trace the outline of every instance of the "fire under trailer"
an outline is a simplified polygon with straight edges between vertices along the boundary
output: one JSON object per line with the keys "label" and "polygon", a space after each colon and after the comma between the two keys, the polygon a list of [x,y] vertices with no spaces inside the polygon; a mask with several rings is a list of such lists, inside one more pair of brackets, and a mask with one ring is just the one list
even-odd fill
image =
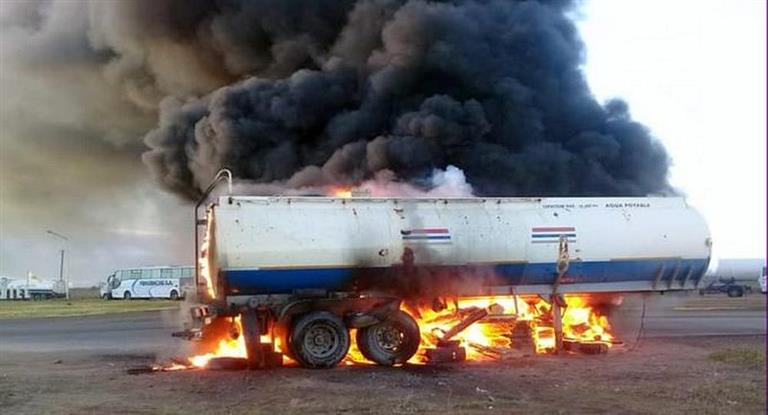
{"label": "fire under trailer", "polygon": [[[403,301],[414,296],[427,300],[463,296],[506,296],[539,295],[551,303],[558,348],[563,348],[560,315],[563,293],[659,292],[696,289],[709,266],[711,251],[711,238],[703,217],[680,197],[502,198],[498,197],[426,198],[243,196],[231,194],[231,174],[223,169],[195,208],[197,306],[191,308],[192,323],[181,336],[204,341],[214,337],[239,317],[251,368],[266,367],[280,362],[282,352],[307,368],[335,367],[346,355],[350,344],[350,329],[356,329],[356,341],[364,357],[380,365],[396,365],[408,361],[418,349],[421,334],[416,320],[400,308]],[[448,360],[462,358],[448,332],[432,355],[448,355]],[[230,191],[202,208],[217,182],[226,178]],[[463,322],[467,326],[488,316],[480,311]]]}

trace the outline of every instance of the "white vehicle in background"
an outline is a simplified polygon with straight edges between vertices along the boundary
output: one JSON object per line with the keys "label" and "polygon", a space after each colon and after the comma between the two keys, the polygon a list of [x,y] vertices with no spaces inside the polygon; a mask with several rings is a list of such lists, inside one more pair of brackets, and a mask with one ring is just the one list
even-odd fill
{"label": "white vehicle in background", "polygon": [[763,294],[766,294],[767,292],[766,270],[766,266],[763,266],[762,268],[760,277],[758,278],[760,289]]}
{"label": "white vehicle in background", "polygon": [[107,282],[100,287],[100,296],[104,299],[110,299],[121,298],[127,300],[135,298],[165,298],[175,300],[183,298],[187,290],[191,288],[193,281],[194,267],[188,266],[157,266],[153,267],[134,268],[117,270],[107,278]]}
{"label": "white vehicle in background", "polygon": [[26,279],[17,279],[5,277],[0,277],[0,300],[42,300],[63,297],[65,290],[63,281],[49,280],[43,280],[29,272]]}

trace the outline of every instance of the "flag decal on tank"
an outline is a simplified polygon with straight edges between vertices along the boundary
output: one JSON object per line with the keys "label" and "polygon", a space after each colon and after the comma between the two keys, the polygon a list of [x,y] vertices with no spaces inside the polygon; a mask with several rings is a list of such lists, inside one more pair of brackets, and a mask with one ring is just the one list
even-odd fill
{"label": "flag decal on tank", "polygon": [[568,242],[576,242],[576,237],[577,235],[575,227],[563,226],[541,226],[531,228],[531,243],[558,243],[562,235],[567,237]]}
{"label": "flag decal on tank", "polygon": [[400,230],[401,236],[403,241],[425,243],[451,243],[451,235],[448,228],[419,228],[415,229]]}

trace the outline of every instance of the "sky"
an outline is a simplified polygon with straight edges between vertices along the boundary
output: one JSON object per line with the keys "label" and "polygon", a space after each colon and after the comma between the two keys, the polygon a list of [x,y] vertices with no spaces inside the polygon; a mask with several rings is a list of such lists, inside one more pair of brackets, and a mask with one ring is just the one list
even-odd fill
{"label": "sky", "polygon": [[601,100],[620,96],[629,103],[633,118],[649,127],[654,135],[663,142],[673,160],[670,180],[706,218],[713,236],[713,254],[721,258],[765,258],[766,245],[766,2],[761,0],[681,0],[669,1],[589,0],[577,18],[579,30],[587,47],[587,58],[584,70],[594,94]]}
{"label": "sky", "polygon": [[[594,94],[601,102],[617,96],[627,101],[633,118],[646,125],[665,146],[673,161],[670,180],[707,219],[715,242],[716,257],[763,257],[766,250],[766,131],[765,2],[761,0],[679,0],[671,1],[587,0],[574,16],[588,53],[583,69]],[[0,220],[0,276],[23,277],[27,270],[44,277],[58,277],[59,249],[67,249],[65,273],[72,276],[73,285],[86,286],[102,281],[112,269],[131,266],[190,263],[193,252],[191,205],[155,186],[139,158],[143,148],[132,148],[123,137],[109,137],[111,144],[95,150],[103,159],[78,155],[77,146],[98,145],[99,139],[80,143],[75,137],[82,134],[77,115],[60,109],[82,109],[83,114],[97,112],[99,107],[114,108],[114,97],[96,93],[97,100],[72,102],[60,93],[54,102],[44,83],[26,84],[6,70],[2,74],[3,107],[13,107],[5,98],[21,95],[29,106],[67,128],[54,138],[34,131],[32,149],[42,150],[30,156],[27,171],[0,165],[0,174],[11,174],[24,199],[24,223]],[[81,80],[73,71],[71,85],[56,85],[61,88],[86,89],[96,92],[104,89],[95,75]],[[8,199],[8,189],[0,189],[0,216],[19,217],[18,206]],[[127,112],[103,114],[104,134],[110,134],[108,126],[139,115]],[[65,194],[59,190],[74,182],[84,183],[78,191]],[[58,174],[35,176],[35,163]],[[2,117],[35,117],[29,114],[2,110]],[[45,232],[50,229],[71,238],[65,242]],[[15,155],[12,143],[6,142],[0,150]],[[23,95],[12,93],[13,88],[25,89]],[[66,139],[77,145],[56,145]],[[125,124],[145,125],[134,119]],[[8,118],[0,121],[6,127]]]}

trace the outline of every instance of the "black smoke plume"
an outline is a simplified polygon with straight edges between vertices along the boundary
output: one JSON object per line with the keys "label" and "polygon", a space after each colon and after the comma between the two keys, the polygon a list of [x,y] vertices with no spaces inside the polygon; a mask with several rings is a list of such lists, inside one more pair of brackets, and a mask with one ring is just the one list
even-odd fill
{"label": "black smoke plume", "polygon": [[401,181],[420,180],[436,168],[454,165],[462,169],[479,195],[643,195],[668,192],[668,156],[643,126],[630,120],[625,103],[616,100],[602,107],[591,94],[580,68],[585,50],[569,17],[570,2],[524,1],[360,1],[355,3],[277,2],[278,6],[249,1],[208,8],[186,30],[199,36],[216,21],[227,36],[211,36],[240,52],[232,66],[226,54],[220,56],[225,66],[250,75],[200,98],[181,100],[170,98],[161,103],[161,124],[145,137],[150,149],[143,158],[158,179],[169,188],[194,197],[220,167],[231,167],[238,177],[260,182],[285,182],[291,187],[360,182],[381,170],[392,170]]}
{"label": "black smoke plume", "polygon": [[23,64],[42,66],[68,59],[95,70],[121,99],[121,105],[132,104],[133,131],[146,125],[146,117],[159,115],[159,121],[143,138],[148,149],[141,158],[164,188],[195,199],[220,167],[230,167],[238,178],[288,188],[358,183],[384,171],[400,181],[418,185],[435,170],[451,165],[461,168],[478,195],[572,196],[665,194],[672,192],[667,180],[669,159],[662,145],[629,116],[627,105],[617,100],[601,106],[593,97],[581,71],[585,50],[569,14],[578,5],[566,0],[545,1],[457,0],[453,1],[337,0],[127,0],[119,1],[38,1],[17,5],[15,24],[36,36],[37,47],[17,53]]}

